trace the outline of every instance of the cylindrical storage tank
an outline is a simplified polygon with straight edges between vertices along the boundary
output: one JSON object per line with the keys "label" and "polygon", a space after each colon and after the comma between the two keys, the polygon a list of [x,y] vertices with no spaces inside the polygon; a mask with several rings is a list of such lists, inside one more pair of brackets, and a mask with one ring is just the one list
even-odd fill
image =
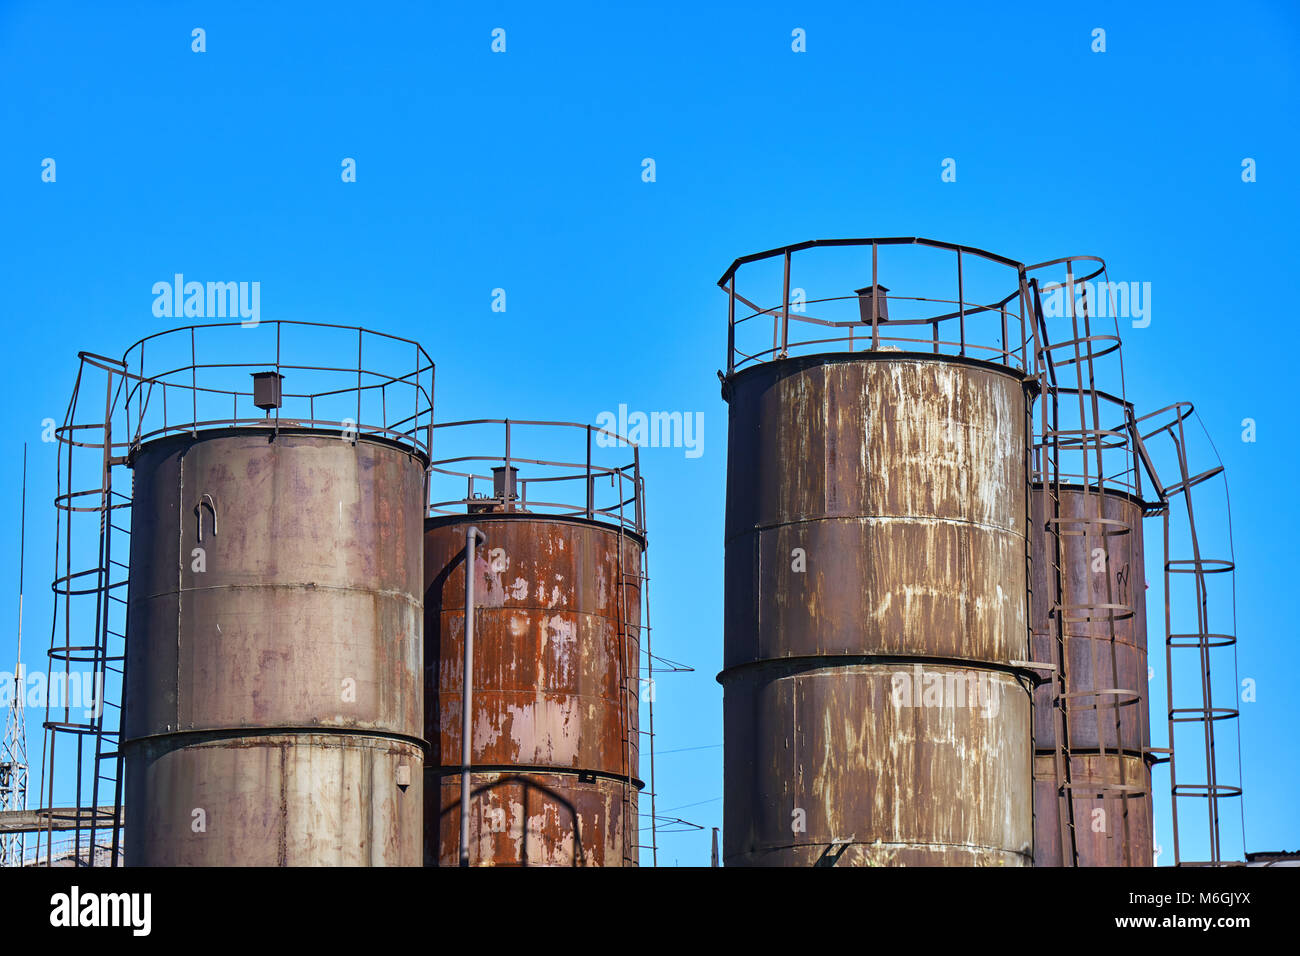
{"label": "cylindrical storage tank", "polygon": [[[1126,492],[1062,485],[1048,491],[1039,483],[1032,488],[1033,644],[1035,662],[1054,663],[1058,657],[1051,609],[1059,604],[1065,639],[1065,678],[1069,726],[1064,746],[1071,758],[1058,769],[1055,755],[1059,721],[1050,681],[1039,684],[1034,693],[1035,799],[1035,866],[1059,866],[1065,863],[1057,779],[1068,769],[1074,820],[1074,851],[1080,866],[1153,866],[1153,838],[1142,502]],[[1060,544],[1060,588],[1057,573],[1057,538]]]}
{"label": "cylindrical storage tank", "polygon": [[637,864],[638,726],[642,537],[601,521],[516,511],[431,517],[425,525],[426,728],[432,745],[425,786],[425,864],[455,867],[459,860],[465,608],[466,531],[476,525],[486,539],[476,550],[472,714],[473,724],[469,864],[490,866],[620,866]]}
{"label": "cylindrical storage tank", "polygon": [[724,687],[725,779],[725,865],[1028,865],[1031,860],[1031,700],[1028,681],[1027,502],[1028,383],[1014,369],[959,357],[881,351],[788,358],[746,368],[723,384],[729,410],[725,577],[725,668],[718,678]]}
{"label": "cylindrical storage tank", "polygon": [[134,475],[124,723],[126,860],[133,865],[420,865],[424,743],[422,696],[422,533],[425,461],[397,443],[362,437],[354,441],[301,429],[244,427],[162,438],[146,443],[130,456]]}

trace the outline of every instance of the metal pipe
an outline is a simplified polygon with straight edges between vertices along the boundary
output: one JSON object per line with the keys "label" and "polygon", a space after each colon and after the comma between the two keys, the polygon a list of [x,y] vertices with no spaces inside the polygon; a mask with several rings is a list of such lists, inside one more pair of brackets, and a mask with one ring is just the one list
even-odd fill
{"label": "metal pipe", "polygon": [[485,541],[484,534],[475,526],[470,526],[466,531],[464,666],[462,689],[461,772],[460,867],[469,867],[470,817],[469,813],[471,782],[472,738],[473,652],[474,618],[474,588],[476,549],[477,542]]}

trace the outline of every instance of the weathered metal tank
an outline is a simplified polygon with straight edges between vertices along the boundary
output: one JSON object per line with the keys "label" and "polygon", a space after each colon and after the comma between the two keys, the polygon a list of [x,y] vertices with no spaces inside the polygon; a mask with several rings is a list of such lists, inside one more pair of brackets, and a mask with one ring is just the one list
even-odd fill
{"label": "weathered metal tank", "polygon": [[[1039,684],[1034,695],[1035,799],[1035,866],[1062,866],[1065,859],[1057,778],[1068,768],[1074,825],[1073,851],[1079,866],[1153,866],[1153,838],[1142,502],[1126,492],[1063,485],[1059,491],[1059,517],[1052,517],[1051,493],[1040,484],[1032,489],[1033,643],[1034,661],[1051,662],[1058,656],[1050,616],[1052,606],[1060,604],[1066,640],[1066,684],[1069,697],[1068,767],[1056,768],[1057,721],[1051,683]],[[1056,537],[1049,532],[1052,520],[1059,527],[1061,596],[1056,573]]]}
{"label": "weathered metal tank", "polygon": [[420,865],[423,762],[422,653],[422,536],[425,460],[397,442],[364,436],[353,440],[282,426],[274,436],[270,424],[162,437],[141,445],[130,457],[134,483],[123,752],[126,766],[126,860],[133,865]]}
{"label": "weathered metal tank", "polygon": [[1004,365],[955,356],[883,349],[849,354],[816,354],[756,364],[723,379],[729,414],[726,538],[724,711],[725,731],[725,865],[1030,865],[1032,848],[1031,751],[1027,569],[1029,386],[1021,373]]}
{"label": "weathered metal tank", "polygon": [[469,864],[487,866],[616,866],[637,864],[638,804],[638,701],[643,537],[600,520],[479,507],[471,514],[428,518],[425,533],[426,729],[433,748],[426,768],[425,847],[427,865],[457,866],[461,817],[461,725],[464,652],[466,529],[477,525],[485,539],[476,552],[473,720]]}

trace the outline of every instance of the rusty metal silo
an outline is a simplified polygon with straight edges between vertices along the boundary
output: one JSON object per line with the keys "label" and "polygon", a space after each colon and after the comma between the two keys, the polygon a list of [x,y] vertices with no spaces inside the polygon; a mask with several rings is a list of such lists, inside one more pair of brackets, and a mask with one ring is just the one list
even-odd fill
{"label": "rusty metal silo", "polygon": [[[432,746],[425,784],[425,864],[455,867],[462,851],[462,772],[468,769],[469,803],[465,866],[624,866],[638,863],[639,728],[638,714],[642,629],[644,535],[641,482],[633,451],[624,446],[629,466],[610,469],[592,464],[593,428],[555,423],[506,421],[439,424],[437,435],[440,449],[479,426],[501,426],[505,453],[435,461],[432,474],[460,484],[465,496],[434,503],[425,526],[425,595],[426,727]],[[472,526],[483,533],[475,552],[470,765],[462,765],[467,533]],[[571,435],[579,458],[583,431],[587,444],[585,466],[521,457],[520,432],[538,434],[538,426],[555,441]],[[474,462],[495,466],[493,475],[474,475]]]}
{"label": "rusty metal silo", "polygon": [[[729,367],[722,384],[729,412],[725,592],[724,755],[724,852],[726,865],[1029,865],[1031,861],[1031,714],[1027,569],[1031,379],[1025,373],[1028,342],[1018,264],[978,250],[911,239],[808,243],[738,260],[719,283],[732,297]],[[870,285],[853,296],[808,297],[798,313],[791,305],[792,253],[821,245],[870,246]],[[929,288],[924,300],[888,293],[877,281],[880,248],[914,243],[953,257],[957,290],[949,305]],[[763,308],[737,291],[737,268],[757,259],[784,260],[784,296],[776,308]],[[973,262],[1001,268],[1005,296],[966,297]],[[744,322],[763,323],[771,349],[739,344]]]}
{"label": "rusty metal silo", "polygon": [[[1052,661],[1055,656],[1049,619],[1053,606],[1061,609],[1066,631],[1066,672],[1069,677],[1068,735],[1062,757],[1068,760],[1077,866],[1152,866],[1153,831],[1147,686],[1148,676],[1142,523],[1144,503],[1121,491],[1089,492],[1074,486],[1060,489],[1061,573],[1058,587],[1053,536],[1049,533],[1050,495],[1039,483],[1032,492],[1035,593],[1033,639],[1035,661]],[[1060,803],[1056,796],[1058,723],[1053,708],[1051,681],[1035,689],[1035,866],[1064,865]]]}
{"label": "rusty metal silo", "polygon": [[[359,371],[297,367],[281,356],[278,346],[256,377],[254,394],[215,387],[211,378],[230,372],[223,362],[184,368],[183,385],[144,372],[135,379],[129,402],[144,410],[144,425],[135,428],[128,462],[134,473],[124,719],[126,861],[133,865],[420,865],[424,749],[422,694],[422,544],[433,365],[415,343],[407,343],[415,363],[393,376],[361,379],[386,395],[385,415],[361,426],[372,403],[357,387]],[[319,382],[340,371],[351,376],[352,392],[295,395],[294,378]],[[127,368],[163,351],[167,343],[154,338],[129,351]],[[164,394],[186,424],[148,418]],[[258,342],[237,326],[229,330],[246,361]],[[199,413],[216,393],[225,407],[225,421]],[[353,355],[376,334],[345,329]],[[356,403],[328,421],[324,416],[342,394]],[[405,396],[402,414],[394,414],[398,393]]]}

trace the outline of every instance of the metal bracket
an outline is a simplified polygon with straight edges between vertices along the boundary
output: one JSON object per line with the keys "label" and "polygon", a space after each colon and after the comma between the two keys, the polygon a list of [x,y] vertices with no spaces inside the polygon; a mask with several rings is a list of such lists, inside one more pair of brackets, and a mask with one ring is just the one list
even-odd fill
{"label": "metal bracket", "polygon": [[193,509],[197,520],[197,539],[200,544],[203,540],[203,529],[202,510],[205,506],[212,514],[212,533],[214,537],[218,534],[217,519],[217,511],[214,499],[211,495],[204,493]]}

